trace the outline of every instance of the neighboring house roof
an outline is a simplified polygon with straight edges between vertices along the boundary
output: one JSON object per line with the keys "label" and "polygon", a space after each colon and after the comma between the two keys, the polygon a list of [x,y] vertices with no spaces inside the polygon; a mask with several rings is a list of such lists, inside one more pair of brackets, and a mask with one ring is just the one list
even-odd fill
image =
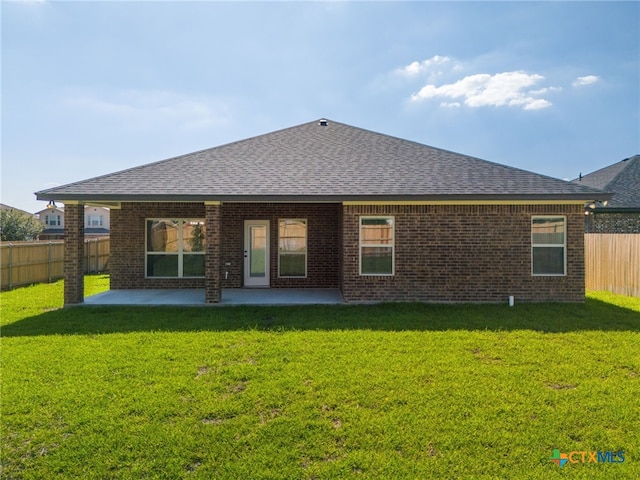
{"label": "neighboring house roof", "polygon": [[[56,206],[52,209],[53,208],[48,207],[37,212],[36,211],[36,215],[45,214],[49,213],[54,212],[64,213],[64,206]],[[92,208],[97,208],[102,209],[104,209],[99,211],[103,212],[101,211],[106,211],[106,213],[109,213],[109,208],[101,206],[85,206],[85,211]]]}
{"label": "neighboring house roof", "polygon": [[42,200],[161,201],[279,201],[295,199],[301,201],[395,200],[431,200],[524,199],[584,200],[605,199],[609,197],[599,190],[402,139],[323,119],[205,150],[38,192],[37,197]]}
{"label": "neighboring house roof", "polygon": [[31,216],[35,216],[33,214],[21,209],[13,207],[12,206],[0,203],[0,210],[7,210],[11,211],[11,210],[19,212],[25,215]]}
{"label": "neighboring house roof", "polygon": [[53,212],[64,213],[64,207],[60,206],[61,207],[57,206],[53,208],[46,208],[36,212],[36,215],[47,214]]}
{"label": "neighboring house roof", "polygon": [[640,155],[636,155],[628,158],[574,180],[572,181],[577,184],[597,188],[612,193],[612,198],[608,201],[607,206],[597,208],[602,209],[612,210],[629,209],[640,210]]}

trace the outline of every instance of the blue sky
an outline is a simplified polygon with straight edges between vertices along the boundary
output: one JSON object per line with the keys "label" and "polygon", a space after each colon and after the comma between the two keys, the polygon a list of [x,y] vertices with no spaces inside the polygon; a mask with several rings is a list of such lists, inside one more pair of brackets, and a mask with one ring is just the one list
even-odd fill
{"label": "blue sky", "polygon": [[640,152],[640,2],[297,2],[60,2],[46,1],[2,1],[2,202],[34,212],[46,206],[35,200],[33,192],[261,134],[325,117],[340,122],[560,178],[574,178]]}

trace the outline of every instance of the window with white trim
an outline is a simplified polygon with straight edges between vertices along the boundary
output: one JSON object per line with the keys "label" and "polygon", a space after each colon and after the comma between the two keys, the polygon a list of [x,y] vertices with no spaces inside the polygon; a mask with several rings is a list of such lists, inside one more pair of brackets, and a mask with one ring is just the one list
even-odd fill
{"label": "window with white trim", "polygon": [[206,238],[205,223],[204,219],[146,219],[146,277],[205,277],[205,256]]}
{"label": "window with white trim", "polygon": [[59,215],[54,215],[48,216],[50,215],[45,215],[45,225],[54,226],[60,226],[61,224],[61,216]]}
{"label": "window with white trim", "polygon": [[87,225],[88,227],[92,227],[103,226],[103,216],[101,215],[87,215]]}
{"label": "window with white trim", "polygon": [[306,277],[307,273],[307,219],[279,219],[278,238],[278,276],[282,278],[291,277]]}
{"label": "window with white trim", "polygon": [[394,253],[395,248],[394,243],[394,217],[386,216],[376,216],[374,217],[360,217],[359,228],[359,255],[360,275],[394,275]]}
{"label": "window with white trim", "polygon": [[532,253],[532,275],[560,276],[566,274],[566,217],[562,216],[534,216],[532,219],[531,237]]}

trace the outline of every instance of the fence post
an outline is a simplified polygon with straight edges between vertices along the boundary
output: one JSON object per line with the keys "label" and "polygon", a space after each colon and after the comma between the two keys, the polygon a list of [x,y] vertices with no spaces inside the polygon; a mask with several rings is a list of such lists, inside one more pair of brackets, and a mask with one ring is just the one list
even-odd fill
{"label": "fence post", "polygon": [[8,276],[8,287],[10,291],[12,288],[12,261],[13,251],[12,253],[13,244],[9,242],[9,255]]}
{"label": "fence post", "polygon": [[99,269],[99,240],[100,239],[96,238],[94,244],[95,242],[95,273],[98,273]]}
{"label": "fence post", "polygon": [[84,271],[85,273],[89,273],[91,268],[90,261],[90,240],[85,238],[84,242],[85,252],[85,264]]}
{"label": "fence post", "polygon": [[48,243],[48,263],[47,267],[48,273],[47,278],[48,276],[48,283],[51,283],[52,279],[51,277],[52,259],[52,243],[50,240]]}

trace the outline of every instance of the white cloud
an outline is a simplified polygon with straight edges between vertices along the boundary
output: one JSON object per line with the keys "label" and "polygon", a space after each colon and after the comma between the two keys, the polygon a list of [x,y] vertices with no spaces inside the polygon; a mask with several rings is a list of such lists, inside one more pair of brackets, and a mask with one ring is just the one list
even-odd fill
{"label": "white cloud", "polygon": [[575,87],[590,85],[595,83],[599,81],[601,79],[597,76],[593,75],[590,75],[586,76],[579,77],[571,84]]}
{"label": "white cloud", "polygon": [[544,95],[548,93],[551,93],[560,92],[564,89],[561,87],[545,87],[538,90],[533,90],[529,92],[532,95],[538,96],[540,95]]}
{"label": "white cloud", "polygon": [[431,58],[421,61],[422,62],[415,61],[410,64],[396,70],[397,73],[403,76],[412,77],[427,73],[431,74],[436,72],[433,70],[438,70],[440,66],[450,63],[451,61],[450,57],[436,55]]}
{"label": "white cloud", "polygon": [[154,129],[166,126],[183,130],[199,130],[226,123],[228,118],[226,106],[208,97],[190,96],[174,92],[153,90],[149,91],[127,90],[103,94],[75,92],[67,96],[63,102],[65,106],[86,111],[104,117],[116,120],[136,129]]}
{"label": "white cloud", "polygon": [[404,88],[408,84],[415,82],[435,82],[445,74],[458,68],[457,63],[447,56],[434,55],[433,57],[420,61],[414,61],[407,65],[390,70],[374,78],[367,88],[373,92],[378,93],[387,91],[391,89]]}
{"label": "white cloud", "polygon": [[444,98],[454,100],[463,100],[465,105],[474,108],[486,106],[503,107],[501,106],[520,107],[526,110],[536,110],[552,106],[551,102],[543,98],[538,98],[543,94],[559,89],[552,87],[535,90],[528,89],[544,79],[543,75],[526,73],[522,71],[513,71],[496,74],[476,74],[467,76],[455,82],[438,86],[431,84],[427,84],[416,93],[411,96],[411,101],[418,102],[434,98]]}
{"label": "white cloud", "polygon": [[537,110],[541,109],[546,108],[552,105],[552,103],[544,99],[528,99],[523,108],[525,110]]}

